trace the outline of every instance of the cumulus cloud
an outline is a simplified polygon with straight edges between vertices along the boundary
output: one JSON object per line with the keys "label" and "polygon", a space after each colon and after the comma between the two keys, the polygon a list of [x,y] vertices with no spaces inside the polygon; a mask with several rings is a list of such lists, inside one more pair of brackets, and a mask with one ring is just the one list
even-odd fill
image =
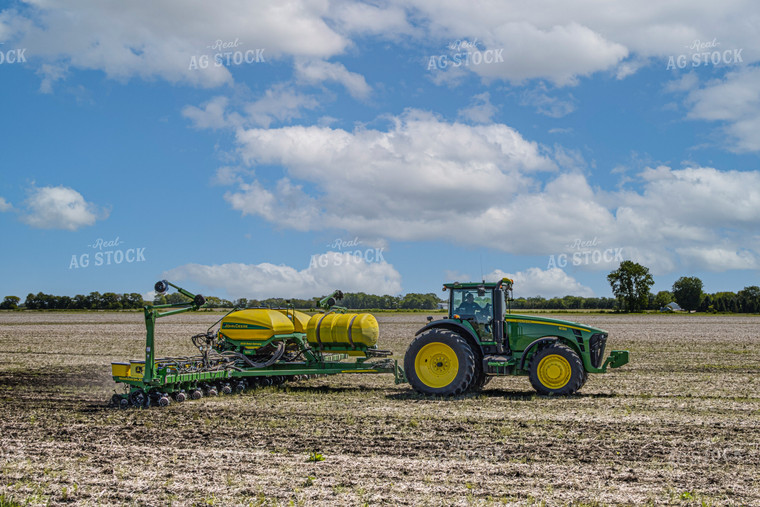
{"label": "cumulus cloud", "polygon": [[495,270],[484,277],[486,281],[496,281],[505,277],[513,279],[515,283],[514,293],[515,297],[528,297],[541,296],[546,298],[561,297],[568,295],[584,297],[594,297],[593,290],[577,281],[559,268],[551,268],[544,270],[537,267],[533,267],[514,273],[508,273],[501,270]]}
{"label": "cumulus cloud", "polygon": [[[652,62],[661,62],[664,69],[668,56],[688,52],[686,48],[696,40],[718,40],[726,48],[744,48],[744,62],[753,62],[760,58],[760,51],[756,50],[756,33],[751,23],[741,22],[754,7],[749,1],[741,1],[718,5],[708,0],[642,3],[632,0],[617,1],[615,10],[600,10],[595,0],[583,0],[562,3],[486,2],[473,9],[471,4],[452,1],[416,0],[409,12],[409,18],[422,20],[426,39],[435,41],[478,40],[482,45],[482,49],[503,50],[503,62],[447,68],[445,73],[467,70],[489,79],[498,79],[517,83],[532,79],[545,79],[559,86],[576,84],[580,78],[598,72],[608,72],[621,80]],[[400,0],[399,5],[410,5]]]}
{"label": "cumulus cloud", "polygon": [[[363,292],[381,295],[388,294],[394,295],[401,293],[401,276],[392,265],[382,259],[378,262],[368,262],[364,257],[360,258],[349,253],[330,251],[312,257],[309,268],[299,270],[290,266],[267,263],[253,264],[232,263],[217,265],[187,264],[165,272],[164,276],[173,280],[193,282],[213,291],[222,290],[232,299],[244,298],[288,297],[307,298],[327,294],[334,290],[338,289],[348,292]],[[379,259],[371,255],[367,260],[374,261]]]}
{"label": "cumulus cloud", "polygon": [[490,101],[490,93],[486,92],[474,96],[472,101],[469,106],[458,111],[458,117],[468,120],[474,123],[484,124],[491,123],[493,116],[497,113],[497,108]]}
{"label": "cumulus cloud", "polygon": [[[232,1],[210,4],[203,1],[111,4],[99,2],[84,4],[75,0],[64,0],[56,3],[36,2],[35,9],[23,11],[4,11],[1,26],[17,38],[19,46],[28,48],[28,53],[49,63],[67,62],[69,68],[102,70],[111,78],[125,80],[134,77],[149,79],[157,77],[172,82],[182,82],[205,87],[217,86],[233,81],[229,69],[224,65],[209,64],[205,68],[191,68],[191,60],[206,54],[213,63],[213,55],[229,49],[214,49],[215,43],[239,43],[235,50],[243,51],[263,49],[265,59],[292,56],[325,58],[342,53],[351,42],[331,28],[326,20],[329,14],[329,2],[316,3],[299,0],[283,3],[256,3]],[[57,72],[45,72],[42,90],[49,90],[53,82],[61,77]]]}
{"label": "cumulus cloud", "polygon": [[723,130],[729,149],[738,152],[756,152],[760,150],[760,68],[752,67],[728,73],[724,78],[709,82],[703,87],[697,89],[692,77],[680,90],[690,90],[685,102],[690,109],[687,117],[691,119],[719,122],[723,125]]}
{"label": "cumulus cloud", "polygon": [[[582,171],[585,165],[579,154],[560,149],[549,150],[523,138],[519,133],[504,124],[470,125],[446,122],[432,115],[412,110],[392,119],[387,130],[356,129],[352,131],[317,126],[238,130],[239,153],[245,166],[276,165],[284,168],[285,175],[274,184],[266,184],[250,175],[237,172],[225,199],[244,215],[259,216],[271,222],[298,230],[340,229],[354,234],[400,240],[447,240],[453,243],[493,248],[516,254],[550,255],[564,253],[566,244],[599,237],[603,249],[622,249],[627,259],[654,261],[653,271],[672,270],[680,256],[678,248],[705,248],[723,240],[722,249],[735,252],[735,256],[714,255],[712,269],[748,264],[746,252],[743,237],[760,227],[760,174],[703,167],[647,167],[633,177],[639,189],[610,192],[592,188]],[[605,270],[609,263],[579,265],[578,270]]]}
{"label": "cumulus cloud", "polygon": [[249,103],[244,106],[246,117],[250,124],[255,126],[268,127],[274,122],[284,122],[300,118],[303,110],[313,110],[319,107],[319,103],[314,97],[300,93],[284,85],[276,85],[266,91],[263,97],[256,101]]}
{"label": "cumulus cloud", "polygon": [[565,100],[554,97],[547,94],[547,88],[543,85],[539,85],[538,87],[527,90],[523,93],[520,101],[521,105],[534,107],[538,113],[554,118],[561,118],[571,113],[575,110],[575,106],[571,99]]}
{"label": "cumulus cloud", "polygon": [[404,35],[411,35],[419,31],[410,24],[404,7],[397,5],[374,5],[351,1],[332,1],[330,18],[340,26],[342,32],[365,36],[369,34],[386,35],[393,37],[400,37]]}
{"label": "cumulus cloud", "polygon": [[12,204],[8,202],[5,198],[1,197],[0,198],[0,212],[4,212],[9,211],[13,208]]}
{"label": "cumulus cloud", "polygon": [[[399,239],[429,239],[461,236],[460,226],[467,225],[469,240],[482,241],[494,234],[488,228],[497,217],[502,203],[512,200],[536,183],[525,174],[557,170],[553,161],[542,154],[539,146],[524,139],[514,130],[504,125],[474,126],[443,122],[431,115],[417,111],[410,111],[400,117],[392,118],[393,126],[387,131],[357,129],[353,132],[325,127],[284,127],[279,129],[239,131],[237,136],[243,161],[249,165],[270,164],[285,166],[288,175],[272,189],[255,180],[241,185],[224,197],[236,208],[246,214],[258,215],[305,229],[335,227],[366,235]],[[483,225],[472,230],[468,224],[479,221]]]}
{"label": "cumulus cloud", "polygon": [[724,271],[733,269],[744,270],[760,269],[760,265],[757,254],[745,249],[741,249],[717,247],[687,247],[677,249],[678,253],[685,264],[696,269],[702,269],[710,271]]}
{"label": "cumulus cloud", "polygon": [[63,186],[49,187],[33,188],[25,203],[25,213],[21,216],[21,220],[32,227],[46,229],[61,229],[73,231],[85,226],[93,225],[96,220],[106,218],[108,213],[93,204],[87,202],[81,194],[72,188]]}
{"label": "cumulus cloud", "polygon": [[333,63],[320,60],[302,60],[295,63],[296,77],[302,81],[312,84],[319,84],[330,81],[339,83],[344,86],[351,96],[358,99],[365,99],[371,94],[371,88],[366,82],[365,78],[359,74],[348,71],[344,65],[339,63]]}
{"label": "cumulus cloud", "polygon": [[487,39],[486,49],[503,49],[503,60],[491,64],[471,65],[470,69],[485,78],[500,78],[519,83],[529,79],[545,78],[560,86],[576,84],[579,77],[615,67],[628,55],[628,50],[625,46],[605,38],[601,33],[576,22],[548,27],[541,27],[525,21],[512,21],[493,28]]}
{"label": "cumulus cloud", "polygon": [[298,92],[285,84],[279,84],[273,86],[265,91],[262,97],[255,101],[244,103],[241,107],[243,114],[237,112],[231,107],[229,98],[224,96],[217,96],[199,106],[187,105],[182,110],[182,115],[190,121],[195,129],[240,129],[246,126],[254,126],[268,128],[274,123],[284,123],[301,117],[304,110],[312,110],[319,107],[319,101],[315,98]]}
{"label": "cumulus cloud", "polygon": [[232,74],[227,66],[208,65],[206,69],[190,68],[190,60],[203,54],[213,56],[215,43],[240,41],[236,50],[264,49],[267,60],[290,57],[318,62],[302,71],[342,83],[357,97],[365,97],[369,89],[362,77],[329,60],[355,47],[360,37],[371,37],[402,44],[413,43],[438,47],[456,40],[479,39],[482,49],[502,50],[503,61],[446,70],[443,74],[473,72],[485,78],[516,82],[541,78],[560,86],[577,84],[579,78],[598,72],[610,72],[623,79],[654,60],[682,52],[693,40],[718,40],[727,48],[743,48],[745,63],[758,61],[754,24],[744,22],[755,5],[747,0],[719,4],[705,0],[642,3],[635,0],[621,0],[615,9],[599,9],[598,1],[588,0],[561,3],[481,2],[474,8],[470,3],[453,1],[409,0],[363,3],[334,0],[314,2],[303,0],[264,3],[221,0],[212,4],[199,1],[113,4],[106,2],[83,3],[73,0],[54,2],[33,2],[36,8],[23,10],[10,9],[0,12],[0,34],[4,40],[12,37],[48,67],[43,74],[42,90],[49,90],[67,69],[98,69],[115,79],[156,78],[208,87],[232,83]]}
{"label": "cumulus cloud", "polygon": [[229,122],[225,115],[225,111],[229,101],[227,97],[217,96],[203,104],[201,108],[189,105],[183,108],[182,115],[193,123],[194,127],[200,129],[219,129],[229,127]]}

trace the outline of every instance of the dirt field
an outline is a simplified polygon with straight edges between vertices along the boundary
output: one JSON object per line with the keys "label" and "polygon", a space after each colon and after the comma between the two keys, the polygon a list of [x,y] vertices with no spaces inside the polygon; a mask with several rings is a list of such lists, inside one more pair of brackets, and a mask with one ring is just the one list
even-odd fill
{"label": "dirt field", "polygon": [[[346,375],[321,378],[227,396],[144,410],[118,410],[105,407],[115,387],[110,377],[110,362],[143,357],[144,327],[141,313],[0,313],[0,428],[3,434],[0,455],[0,502],[105,504],[312,505],[406,504],[411,505],[491,504],[546,505],[760,505],[760,317],[673,315],[615,316],[598,315],[564,316],[611,331],[608,348],[630,349],[631,363],[606,375],[592,375],[579,395],[559,399],[536,397],[525,377],[495,379],[482,394],[454,399],[423,399],[405,385],[394,386],[392,375]],[[190,353],[189,335],[204,331],[219,315],[200,312],[160,320],[157,330],[159,355]],[[414,332],[425,323],[425,314],[396,315],[380,314],[381,344],[401,359]],[[313,453],[322,454],[323,461],[309,461]]]}

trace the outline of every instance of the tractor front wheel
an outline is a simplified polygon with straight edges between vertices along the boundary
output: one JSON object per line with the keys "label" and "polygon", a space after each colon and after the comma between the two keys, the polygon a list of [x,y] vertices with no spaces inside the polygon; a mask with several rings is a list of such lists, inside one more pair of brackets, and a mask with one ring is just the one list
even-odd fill
{"label": "tractor front wheel", "polygon": [[419,335],[412,341],[405,355],[404,366],[407,378],[414,389],[422,394],[431,395],[449,396],[462,394],[468,390],[475,380],[476,372],[475,356],[468,342],[458,334],[452,331],[433,328]]}
{"label": "tractor front wheel", "polygon": [[529,377],[531,384],[537,392],[543,395],[571,395],[581,388],[587,376],[581,360],[577,353],[566,345],[555,342],[539,349],[531,359]]}

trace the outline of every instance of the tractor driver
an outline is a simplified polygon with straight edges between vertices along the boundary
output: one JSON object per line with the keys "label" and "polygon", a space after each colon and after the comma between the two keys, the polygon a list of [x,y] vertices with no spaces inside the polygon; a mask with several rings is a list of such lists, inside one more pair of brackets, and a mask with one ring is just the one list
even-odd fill
{"label": "tractor driver", "polygon": [[483,310],[478,304],[474,302],[474,296],[471,292],[466,294],[464,300],[457,309],[457,313],[469,315],[475,315]]}

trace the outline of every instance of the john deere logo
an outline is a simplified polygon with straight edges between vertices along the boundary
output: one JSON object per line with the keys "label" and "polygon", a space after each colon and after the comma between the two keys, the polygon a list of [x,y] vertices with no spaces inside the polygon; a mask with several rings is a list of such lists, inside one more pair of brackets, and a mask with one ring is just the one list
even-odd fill
{"label": "john deere logo", "polygon": [[222,328],[225,329],[267,329],[263,327],[255,325],[239,323],[234,323],[226,322],[228,323],[223,323]]}

